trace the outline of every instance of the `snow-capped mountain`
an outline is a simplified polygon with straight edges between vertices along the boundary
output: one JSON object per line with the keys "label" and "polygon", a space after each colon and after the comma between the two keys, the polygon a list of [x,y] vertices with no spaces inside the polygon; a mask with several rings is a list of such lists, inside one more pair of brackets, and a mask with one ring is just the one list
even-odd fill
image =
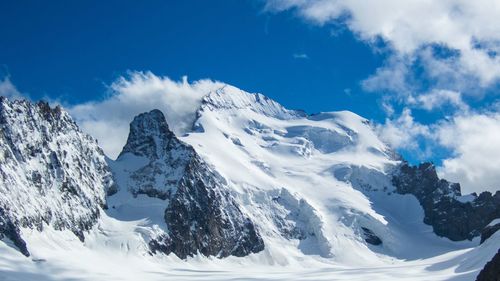
{"label": "snow-capped mountain", "polygon": [[164,215],[164,228],[148,242],[152,253],[161,252],[168,254],[173,253],[182,258],[199,253],[207,256],[212,255],[223,257],[231,255],[242,256],[261,251],[265,246],[252,221],[242,213],[228,192],[226,180],[210,167],[200,158],[192,147],[180,141],[169,129],[163,113],[158,110],[154,110],[136,117],[130,125],[130,133],[126,144],[117,160],[111,164],[121,192],[120,199],[110,198],[113,208],[124,209],[128,213],[135,203],[123,203],[123,197],[132,196],[136,197],[140,194],[153,198],[157,198],[164,201],[164,208],[159,209],[159,216]]}
{"label": "snow-capped mountain", "polygon": [[[33,260],[45,260],[43,268],[20,256],[10,247],[0,247],[1,254],[11,258],[0,261],[0,273],[3,266],[11,268],[8,273],[21,272],[11,261],[22,264],[23,270],[45,279],[56,268],[67,268],[61,279],[69,278],[99,261],[104,267],[92,268],[85,279],[127,279],[160,280],[173,275],[177,279],[206,279],[208,273],[216,279],[255,277],[261,279],[355,279],[472,280],[496,253],[500,244],[500,234],[496,232],[500,215],[500,192],[462,195],[459,185],[438,178],[433,164],[410,166],[379,138],[368,120],[348,111],[319,113],[314,115],[287,109],[263,95],[247,93],[228,85],[206,94],[201,101],[191,130],[183,135],[174,135],[162,112],[153,109],[134,118],[126,144],[116,160],[106,159],[92,138],[82,133],[64,110],[58,107],[51,109],[45,104],[2,100],[1,162],[0,229],[7,246],[12,242],[27,255],[31,253]],[[68,251],[78,252],[84,259],[77,261]]]}
{"label": "snow-capped mountain", "polygon": [[94,139],[81,131],[69,115],[60,107],[50,108],[47,103],[41,102],[34,104],[27,101],[10,101],[0,96],[0,237],[5,237],[11,240],[23,254],[30,255],[20,230],[28,228],[42,231],[48,225],[59,230],[67,229],[73,232],[80,240],[84,241],[84,232],[89,230],[97,221],[106,201],[105,194],[113,185],[111,173],[105,161],[105,156]]}

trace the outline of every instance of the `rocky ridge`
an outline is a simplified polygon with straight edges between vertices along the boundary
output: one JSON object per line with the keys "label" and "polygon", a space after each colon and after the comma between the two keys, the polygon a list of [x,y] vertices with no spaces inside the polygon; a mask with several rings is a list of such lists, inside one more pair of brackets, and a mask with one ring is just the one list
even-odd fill
{"label": "rocky ridge", "polygon": [[486,191],[478,195],[473,193],[467,197],[462,196],[459,183],[451,183],[443,179],[439,179],[434,165],[430,163],[424,163],[417,166],[412,166],[403,162],[393,177],[392,181],[398,193],[403,194],[413,194],[419,201],[425,212],[424,223],[431,225],[437,235],[446,237],[454,241],[469,240],[480,235],[483,230],[491,221],[500,217],[500,191],[497,191],[494,195]]}
{"label": "rocky ridge", "polygon": [[67,229],[72,231],[80,240],[84,240],[84,232],[88,230],[96,223],[105,204],[105,192],[113,186],[111,174],[105,161],[105,157],[96,140],[81,131],[69,115],[59,106],[52,108],[45,102],[32,103],[25,100],[10,101],[0,96],[0,236],[10,239],[24,255],[29,255],[28,248],[20,232],[20,228],[43,229],[48,225],[57,230]]}

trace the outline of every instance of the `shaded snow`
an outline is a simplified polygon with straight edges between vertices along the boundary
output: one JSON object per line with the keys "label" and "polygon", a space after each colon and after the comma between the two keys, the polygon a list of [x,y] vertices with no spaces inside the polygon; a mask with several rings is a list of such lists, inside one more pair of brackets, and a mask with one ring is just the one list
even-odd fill
{"label": "shaded snow", "polygon": [[[282,265],[276,263],[271,266],[263,263],[267,258],[265,253],[254,255],[244,258],[228,258],[223,260],[197,257],[182,261],[173,256],[151,256],[141,253],[141,245],[130,242],[141,240],[133,236],[135,224],[117,223],[114,229],[101,229],[110,240],[129,242],[103,245],[101,237],[98,241],[91,239],[84,245],[73,239],[71,234],[64,232],[47,231],[42,235],[33,233],[28,240],[38,243],[32,258],[27,258],[5,244],[0,242],[0,280],[41,280],[170,280],[320,280],[448,280],[465,281],[474,280],[479,268],[492,258],[497,251],[500,240],[500,233],[495,234],[492,238],[476,248],[450,252],[427,259],[403,262],[392,261],[380,266],[351,267],[313,258],[306,259],[292,264]],[[61,242],[53,244],[54,238]]]}

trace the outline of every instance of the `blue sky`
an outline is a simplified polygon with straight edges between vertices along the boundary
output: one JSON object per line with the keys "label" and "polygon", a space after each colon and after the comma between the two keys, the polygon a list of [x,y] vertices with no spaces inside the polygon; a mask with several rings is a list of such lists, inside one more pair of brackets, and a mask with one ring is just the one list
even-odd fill
{"label": "blue sky", "polygon": [[290,12],[279,14],[264,13],[262,3],[252,1],[146,1],[147,5],[134,1],[51,1],[45,3],[38,1],[3,1],[0,8],[0,61],[4,71],[10,74],[12,82],[22,91],[27,92],[34,98],[59,97],[75,103],[102,98],[106,85],[129,70],[147,70],[176,79],[186,74],[190,80],[208,78],[223,81],[249,91],[264,93],[291,108],[301,108],[311,112],[330,110],[350,109],[362,115],[380,119],[383,113],[373,109],[378,97],[362,93],[359,83],[379,66],[383,56],[375,54],[369,46],[355,39],[351,32],[341,32],[333,37],[331,27],[320,28],[306,25]]}
{"label": "blue sky", "polygon": [[[20,1],[0,1],[0,94],[19,93],[34,100],[46,99],[63,103],[77,119],[89,118],[78,114],[82,104],[96,111],[103,108],[112,95],[119,95],[123,88],[111,86],[135,71],[151,71],[154,75],[180,81],[185,74],[191,82],[207,78],[228,83],[250,92],[260,92],[293,109],[305,109],[309,114],[321,111],[350,110],[374,121],[380,136],[413,163],[429,160],[437,164],[441,175],[464,184],[471,191],[476,185],[491,190],[500,189],[500,103],[498,98],[500,80],[500,5],[496,0],[458,1],[380,0],[367,2],[343,0],[274,0],[92,1]],[[175,90],[183,85],[167,81]]]}

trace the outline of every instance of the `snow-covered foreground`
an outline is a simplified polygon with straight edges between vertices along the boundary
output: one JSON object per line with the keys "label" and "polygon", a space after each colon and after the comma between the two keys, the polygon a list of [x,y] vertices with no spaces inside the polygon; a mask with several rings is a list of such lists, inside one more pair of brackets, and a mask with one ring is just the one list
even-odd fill
{"label": "snow-covered foreground", "polygon": [[[358,267],[343,266],[318,256],[290,256],[280,264],[269,259],[269,250],[243,258],[232,257],[224,259],[197,257],[191,258],[186,261],[180,260],[174,256],[151,256],[145,253],[141,254],[131,247],[143,247],[140,243],[133,245],[133,241],[140,241],[139,237],[134,238],[133,228],[137,227],[139,222],[121,223],[115,221],[114,227],[121,229],[96,229],[95,236],[82,245],[71,233],[65,232],[47,231],[42,234],[35,232],[28,234],[30,242],[35,245],[32,257],[27,258],[5,243],[0,241],[0,280],[156,280],[371,280],[474,280],[480,269],[495,253],[500,243],[500,232],[478,247],[450,251],[431,258],[405,261],[393,259],[379,265]],[[128,244],[119,242],[128,241]],[[292,255],[296,253],[286,253]]]}

